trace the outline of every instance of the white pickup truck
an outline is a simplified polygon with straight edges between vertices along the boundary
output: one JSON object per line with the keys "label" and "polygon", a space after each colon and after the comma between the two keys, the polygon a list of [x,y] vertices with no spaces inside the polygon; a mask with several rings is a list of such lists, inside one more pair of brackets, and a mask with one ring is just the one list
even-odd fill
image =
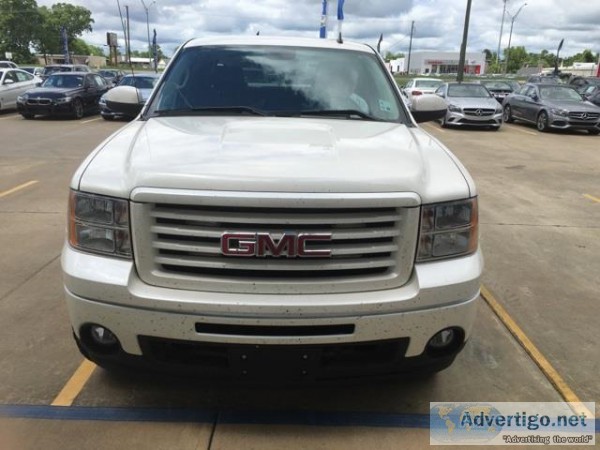
{"label": "white pickup truck", "polygon": [[[139,117],[103,142],[78,169],[71,182],[68,234],[62,257],[67,304],[76,341],[85,357],[108,369],[128,367],[181,372],[210,377],[259,379],[274,378],[290,381],[335,379],[418,371],[435,372],[450,365],[468,338],[475,316],[483,263],[478,243],[477,189],[467,171],[448,149],[417,126],[417,122],[441,118],[446,105],[436,96],[415,100],[409,113],[394,81],[378,54],[370,46],[324,40],[247,37],[195,39],[182,46],[161,78]],[[138,102],[137,98],[111,98],[110,102]]]}

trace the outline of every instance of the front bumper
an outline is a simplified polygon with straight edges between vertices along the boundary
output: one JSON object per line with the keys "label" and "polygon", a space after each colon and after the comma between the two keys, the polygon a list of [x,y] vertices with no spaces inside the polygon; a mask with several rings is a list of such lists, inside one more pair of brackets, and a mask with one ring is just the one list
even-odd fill
{"label": "front bumper", "polygon": [[[150,286],[139,280],[132,262],[85,254],[65,246],[62,257],[67,304],[74,332],[85,355],[100,363],[144,361],[147,366],[169,365],[167,360],[158,360],[148,349],[148,342],[158,342],[166,348],[188,348],[191,354],[199,353],[189,345],[224,345],[230,348],[291,346],[299,351],[308,346],[317,352],[324,347],[380,342],[397,342],[402,356],[394,360],[397,367],[411,366],[411,358],[419,357],[429,363],[426,353],[427,344],[433,335],[445,328],[454,327],[462,332],[462,343],[468,338],[475,318],[483,261],[479,252],[467,257],[416,265],[410,281],[400,288],[356,293],[294,295],[221,293],[188,291]],[[116,356],[96,354],[85,346],[85,329],[90,324],[99,324],[111,330],[119,339],[121,350]],[[449,365],[460,349],[439,359],[438,364]],[[264,333],[265,326],[276,333]]]}
{"label": "front bumper", "polygon": [[562,116],[554,114],[550,114],[549,119],[549,126],[554,129],[571,130],[596,130],[600,131],[600,121],[594,121],[579,119],[571,118],[567,116]]}
{"label": "front bumper", "polygon": [[502,112],[487,116],[466,114],[463,112],[456,112],[448,110],[446,117],[446,124],[452,126],[465,126],[488,127],[500,127],[502,124]]}
{"label": "front bumper", "polygon": [[42,104],[31,105],[22,103],[17,103],[17,109],[18,113],[24,114],[41,115],[49,116],[56,115],[71,115],[74,111],[72,101],[67,103],[63,103],[57,104],[56,103]]}

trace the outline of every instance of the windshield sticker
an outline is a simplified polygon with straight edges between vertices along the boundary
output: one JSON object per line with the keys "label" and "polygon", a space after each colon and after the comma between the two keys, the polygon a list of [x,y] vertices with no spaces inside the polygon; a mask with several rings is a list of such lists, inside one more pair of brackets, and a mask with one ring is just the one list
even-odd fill
{"label": "windshield sticker", "polygon": [[378,101],[380,110],[386,112],[391,112],[392,110],[392,106],[390,102],[380,99]]}

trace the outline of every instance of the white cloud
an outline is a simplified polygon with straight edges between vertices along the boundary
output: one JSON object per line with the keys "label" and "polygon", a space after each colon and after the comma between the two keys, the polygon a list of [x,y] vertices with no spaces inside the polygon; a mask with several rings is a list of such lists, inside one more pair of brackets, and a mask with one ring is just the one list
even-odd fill
{"label": "white cloud", "polygon": [[[188,38],[225,34],[254,34],[260,30],[261,34],[278,35],[318,36],[322,0],[158,0],[154,3],[149,0],[149,18],[151,32],[156,27],[159,44],[168,54]],[[414,50],[458,51],[461,42],[466,1],[449,0],[346,0],[344,30],[347,39],[376,44],[380,34],[384,34],[383,49],[407,52],[411,21],[415,20]],[[589,48],[596,52],[600,51],[600,8],[598,0],[527,0],[527,5],[515,20],[512,41],[512,46],[523,45],[529,51],[554,50],[563,37],[565,42],[561,55],[566,56]],[[474,0],[472,7],[468,46],[468,51],[480,51],[486,48],[497,51],[503,0]],[[95,45],[104,46],[107,31],[117,32],[122,42],[123,36],[116,0],[73,0],[71,3],[89,8],[95,21],[94,31],[83,36],[86,41]],[[144,50],[147,44],[146,14],[140,0],[120,0],[122,7],[129,4],[132,49]],[[335,31],[337,0],[329,0],[329,31]],[[508,10],[513,13],[523,4],[525,0],[508,0]],[[504,28],[503,47],[507,46],[510,23],[508,15]],[[47,6],[57,2],[50,0],[38,0],[38,4]]]}

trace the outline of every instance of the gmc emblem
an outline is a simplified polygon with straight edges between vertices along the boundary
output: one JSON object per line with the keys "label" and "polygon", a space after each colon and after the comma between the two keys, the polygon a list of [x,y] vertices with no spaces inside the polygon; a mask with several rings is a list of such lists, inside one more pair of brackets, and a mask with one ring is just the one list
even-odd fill
{"label": "gmc emblem", "polygon": [[221,253],[226,256],[249,257],[265,257],[269,256],[276,257],[294,258],[331,257],[331,249],[309,249],[306,245],[317,241],[321,242],[325,241],[330,242],[332,237],[331,233],[283,233],[279,239],[274,237],[268,233],[238,233],[226,232],[221,235]]}

